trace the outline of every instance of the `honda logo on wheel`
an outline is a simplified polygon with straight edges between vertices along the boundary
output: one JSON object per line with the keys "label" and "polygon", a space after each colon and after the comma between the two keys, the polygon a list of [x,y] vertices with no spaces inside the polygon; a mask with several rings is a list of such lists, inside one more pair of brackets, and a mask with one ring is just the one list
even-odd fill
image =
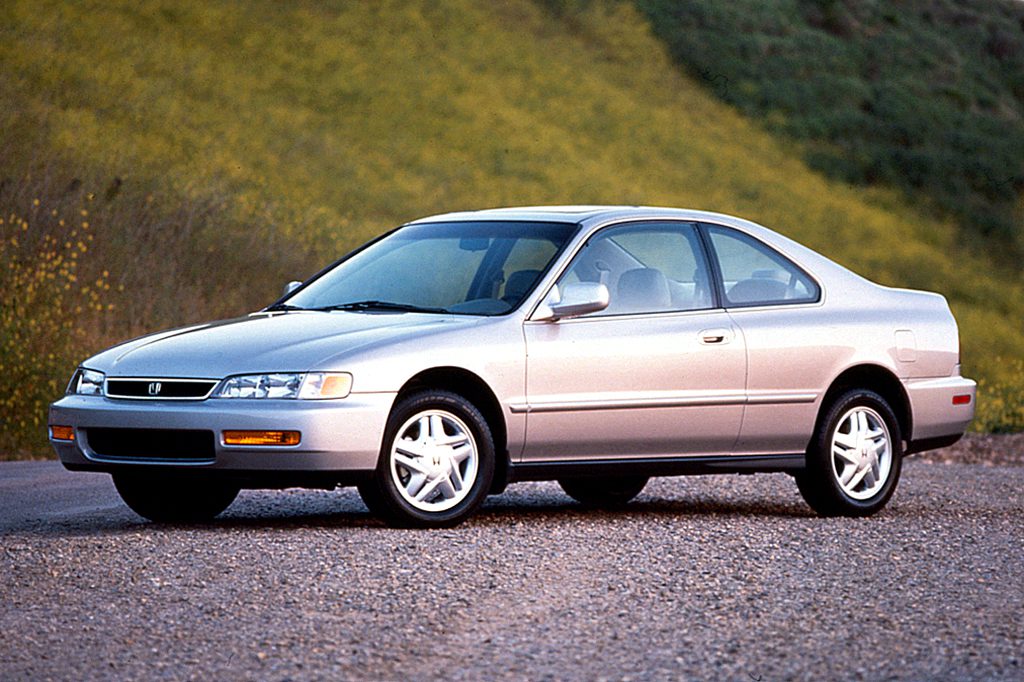
{"label": "honda logo on wheel", "polygon": [[162,386],[160,382],[153,382],[148,384],[148,394],[151,396],[157,396],[161,393]]}

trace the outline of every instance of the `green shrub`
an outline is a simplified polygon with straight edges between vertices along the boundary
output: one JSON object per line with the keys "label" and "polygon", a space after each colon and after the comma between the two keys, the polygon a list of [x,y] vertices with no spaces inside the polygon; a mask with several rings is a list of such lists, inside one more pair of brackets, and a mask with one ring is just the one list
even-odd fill
{"label": "green shrub", "polygon": [[1024,237],[1020,213],[1024,176],[1024,4],[1003,0],[970,0],[953,4],[939,0],[915,0],[903,3],[865,3],[846,0],[819,2],[784,0],[743,0],[728,3],[708,0],[636,0],[639,7],[679,64],[708,83],[710,91],[776,130],[808,143],[807,159],[815,168],[844,181],[897,188],[928,211],[933,207],[956,218],[965,228],[964,237],[984,236],[1008,251],[1002,261],[1013,264],[1024,257]]}

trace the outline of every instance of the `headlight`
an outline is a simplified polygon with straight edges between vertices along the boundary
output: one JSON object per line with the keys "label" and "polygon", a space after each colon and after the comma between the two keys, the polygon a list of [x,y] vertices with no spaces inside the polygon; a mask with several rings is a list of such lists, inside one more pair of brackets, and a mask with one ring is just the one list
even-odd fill
{"label": "headlight", "polygon": [[72,377],[67,389],[67,393],[72,394],[95,395],[103,395],[103,390],[105,378],[105,374],[100,372],[83,368],[79,368]]}
{"label": "headlight", "polygon": [[351,391],[352,379],[351,374],[339,373],[311,372],[313,373],[281,373],[246,375],[231,377],[224,379],[211,396],[215,398],[278,399],[334,399],[347,397]]}

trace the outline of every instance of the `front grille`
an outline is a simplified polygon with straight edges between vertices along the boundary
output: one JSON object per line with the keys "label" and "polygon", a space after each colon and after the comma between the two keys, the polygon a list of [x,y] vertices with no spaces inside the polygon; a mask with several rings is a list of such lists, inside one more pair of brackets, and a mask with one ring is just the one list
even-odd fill
{"label": "front grille", "polygon": [[129,399],[171,400],[201,400],[207,398],[218,382],[210,379],[174,379],[152,378],[133,378],[129,379],[108,379],[106,383],[106,397]]}
{"label": "front grille", "polygon": [[85,434],[89,449],[102,457],[128,459],[166,459],[196,461],[212,461],[215,457],[215,439],[213,431],[197,430],[142,429],[118,428],[87,428]]}

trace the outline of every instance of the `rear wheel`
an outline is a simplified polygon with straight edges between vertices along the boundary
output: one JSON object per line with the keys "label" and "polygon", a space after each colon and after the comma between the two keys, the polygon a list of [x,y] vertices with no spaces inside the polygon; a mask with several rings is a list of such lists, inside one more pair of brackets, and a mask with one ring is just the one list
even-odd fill
{"label": "rear wheel", "polygon": [[625,505],[639,494],[648,482],[648,477],[632,476],[602,476],[559,479],[558,483],[569,496],[584,505],[594,507],[612,508]]}
{"label": "rear wheel", "polygon": [[409,396],[398,403],[390,415],[375,478],[359,487],[359,491],[370,510],[396,524],[424,527],[444,527],[459,524],[482,503],[490,488],[495,466],[494,446],[489,426],[479,410],[463,397],[446,391],[426,391]]}
{"label": "rear wheel", "polygon": [[163,476],[128,474],[114,474],[113,479],[116,488],[123,501],[136,513],[154,522],[198,522],[209,521],[225,510],[235,500],[240,488],[230,483],[192,476]]}
{"label": "rear wheel", "polygon": [[872,391],[859,389],[848,391],[835,400],[822,420],[807,454],[807,468],[796,475],[796,482],[803,497],[814,510],[823,516],[867,516],[875,513],[886,505],[896,488],[901,470],[902,452],[899,424],[892,409],[883,397]]}

